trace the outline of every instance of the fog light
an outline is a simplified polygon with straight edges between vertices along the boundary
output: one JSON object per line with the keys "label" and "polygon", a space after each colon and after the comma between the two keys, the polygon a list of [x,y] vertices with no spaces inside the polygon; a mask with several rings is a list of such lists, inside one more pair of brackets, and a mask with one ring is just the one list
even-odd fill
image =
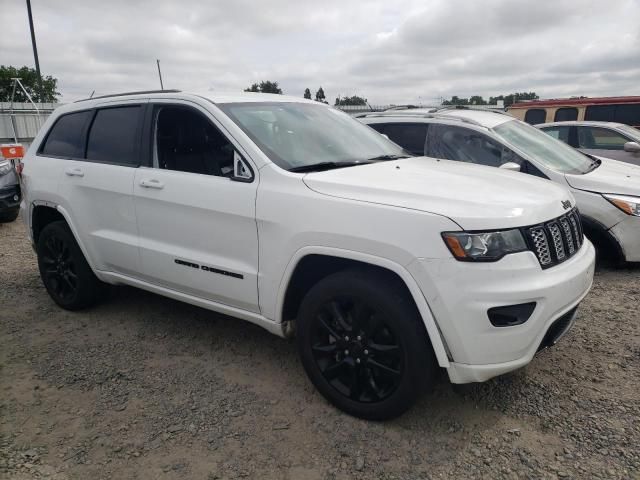
{"label": "fog light", "polygon": [[536,306],[536,302],[527,303],[507,306],[490,308],[487,312],[490,321],[493,326],[500,327],[514,326],[523,324],[529,319]]}

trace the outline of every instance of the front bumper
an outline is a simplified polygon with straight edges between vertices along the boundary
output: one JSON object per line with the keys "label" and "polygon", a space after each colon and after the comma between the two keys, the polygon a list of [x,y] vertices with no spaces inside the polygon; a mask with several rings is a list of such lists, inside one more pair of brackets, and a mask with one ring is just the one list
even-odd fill
{"label": "front bumper", "polygon": [[7,187],[0,188],[0,212],[5,212],[17,210],[19,208],[20,204],[21,195],[20,186],[16,184],[16,185],[7,186]]}
{"label": "front bumper", "polygon": [[609,231],[614,236],[621,248],[626,262],[640,262],[640,217],[632,216],[628,215],[626,218],[611,228]]}
{"label": "front bumper", "polygon": [[[582,248],[570,259],[559,265],[543,270],[532,251],[509,255],[495,263],[473,263],[459,262],[454,259],[419,259],[409,265],[409,270],[421,286],[438,325],[450,357],[449,378],[454,383],[479,382],[522,367],[530,362],[555,321],[574,309],[589,291],[593,280],[595,252],[591,243],[585,240]],[[536,306],[528,320],[517,326],[496,327],[491,324],[487,312],[489,308],[535,302]]]}

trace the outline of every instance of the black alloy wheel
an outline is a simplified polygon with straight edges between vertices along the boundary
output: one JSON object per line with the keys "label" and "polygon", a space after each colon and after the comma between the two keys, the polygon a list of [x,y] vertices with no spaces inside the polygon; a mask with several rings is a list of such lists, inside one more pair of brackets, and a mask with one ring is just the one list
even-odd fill
{"label": "black alloy wheel", "polygon": [[330,300],[317,312],[313,326],[312,349],[314,360],[326,381],[342,394],[354,401],[367,403],[381,401],[390,396],[396,389],[402,376],[404,366],[402,347],[400,342],[388,326],[388,320],[360,299],[339,297]]}
{"label": "black alloy wheel", "polygon": [[67,224],[62,221],[56,221],[45,226],[40,233],[37,243],[38,266],[42,280],[51,298],[60,306],[66,309],[75,310],[87,307],[99,299],[105,291],[105,285],[95,275],[91,269]]}
{"label": "black alloy wheel", "polygon": [[312,287],[303,299],[296,320],[296,333],[299,353],[307,375],[322,395],[337,407],[350,414],[364,419],[381,420],[396,417],[408,409],[425,389],[433,383],[437,364],[424,324],[410,295],[399,280],[373,269],[364,268],[340,271],[325,277]]}

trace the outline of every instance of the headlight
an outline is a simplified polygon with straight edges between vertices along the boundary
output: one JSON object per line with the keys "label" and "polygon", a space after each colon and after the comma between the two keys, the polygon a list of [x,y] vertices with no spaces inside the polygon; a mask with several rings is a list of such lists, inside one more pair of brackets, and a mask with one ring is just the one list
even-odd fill
{"label": "headlight", "polygon": [[7,174],[12,170],[13,166],[10,161],[6,160],[4,161],[0,161],[0,176],[6,175]]}
{"label": "headlight", "polygon": [[623,195],[605,194],[602,196],[618,208],[627,214],[640,217],[640,197],[636,197]]}
{"label": "headlight", "polygon": [[455,232],[443,232],[442,236],[449,249],[456,259],[462,261],[496,261],[508,254],[529,250],[520,231],[516,229],[510,230],[481,233]]}

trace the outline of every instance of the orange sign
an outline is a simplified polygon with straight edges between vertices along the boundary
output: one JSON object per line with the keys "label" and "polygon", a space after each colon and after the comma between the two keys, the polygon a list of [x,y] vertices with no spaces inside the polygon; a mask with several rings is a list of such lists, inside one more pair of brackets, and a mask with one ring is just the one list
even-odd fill
{"label": "orange sign", "polygon": [[24,158],[24,148],[22,144],[2,144],[0,147],[1,154],[3,158],[10,159]]}

